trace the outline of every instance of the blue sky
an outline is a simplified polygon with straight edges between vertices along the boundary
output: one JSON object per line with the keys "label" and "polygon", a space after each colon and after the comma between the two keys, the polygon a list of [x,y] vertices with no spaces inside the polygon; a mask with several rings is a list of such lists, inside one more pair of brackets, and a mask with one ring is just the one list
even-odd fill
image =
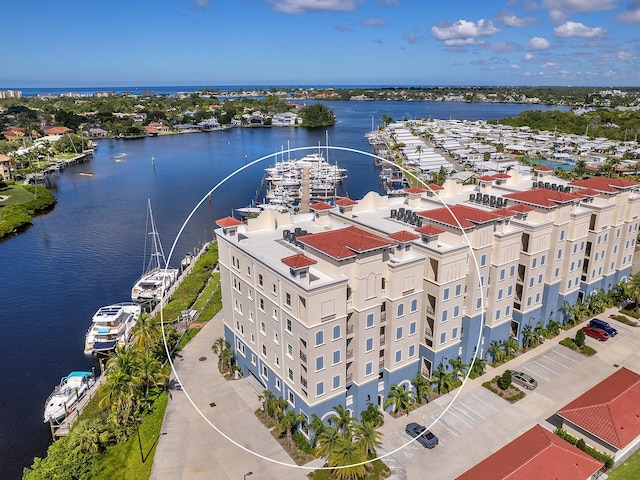
{"label": "blue sky", "polygon": [[3,22],[0,31],[0,88],[89,86],[184,85],[400,85],[565,85],[640,86],[640,0],[195,0],[110,0],[101,2],[22,0]]}

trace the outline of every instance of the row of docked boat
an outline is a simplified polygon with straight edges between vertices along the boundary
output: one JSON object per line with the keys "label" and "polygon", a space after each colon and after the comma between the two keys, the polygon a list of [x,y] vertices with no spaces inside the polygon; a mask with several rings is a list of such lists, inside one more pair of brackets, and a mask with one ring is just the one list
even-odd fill
{"label": "row of docked boat", "polygon": [[[178,277],[179,270],[166,268],[166,260],[153,218],[150,201],[148,201],[148,234],[151,239],[151,253],[147,267],[142,276],[134,283],[131,293],[131,302],[118,303],[100,307],[95,313],[85,336],[84,352],[86,355],[107,354],[119,346],[127,344],[133,335],[133,331],[143,311],[150,310],[161,301]],[[92,372],[74,371],[62,378],[46,401],[43,419],[47,422],[58,423],[74,410],[79,401],[95,383],[95,377]]]}

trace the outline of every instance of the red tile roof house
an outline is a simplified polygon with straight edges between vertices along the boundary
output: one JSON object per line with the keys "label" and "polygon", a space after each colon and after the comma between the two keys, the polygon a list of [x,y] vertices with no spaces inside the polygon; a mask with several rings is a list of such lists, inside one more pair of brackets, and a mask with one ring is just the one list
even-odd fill
{"label": "red tile roof house", "polygon": [[74,131],[64,126],[56,126],[46,129],[44,133],[47,135],[54,135],[61,136],[67,133],[71,133]]}
{"label": "red tile roof house", "polygon": [[556,413],[562,421],[562,428],[574,437],[581,438],[589,445],[612,456],[616,464],[640,446],[640,375],[623,367],[613,374],[568,404]]}
{"label": "red tile roof house", "polygon": [[502,448],[455,479],[458,480],[527,480],[531,479],[542,480],[580,480],[595,479],[603,464],[541,426],[537,425],[526,432]]}

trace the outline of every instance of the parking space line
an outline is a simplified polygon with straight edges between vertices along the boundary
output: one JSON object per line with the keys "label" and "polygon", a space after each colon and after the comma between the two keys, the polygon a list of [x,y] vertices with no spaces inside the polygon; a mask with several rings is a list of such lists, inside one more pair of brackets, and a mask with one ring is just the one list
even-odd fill
{"label": "parking space line", "polygon": [[486,418],[461,401],[458,401],[458,405],[459,404],[463,406],[472,412],[483,420],[486,420]]}
{"label": "parking space line", "polygon": [[525,365],[524,365],[521,367],[525,370],[527,370],[532,373],[537,377],[541,378],[547,381],[549,381],[551,380],[545,377],[541,374],[540,373],[529,368]]}
{"label": "parking space line", "polygon": [[558,351],[554,350],[550,351],[552,352],[559,355],[576,364],[577,364],[581,363],[563,354]]}
{"label": "parking space line", "polygon": [[[445,421],[441,418],[438,421],[442,426],[458,437],[460,436],[460,432],[459,432]],[[434,420],[436,420],[439,418],[435,415],[431,415]]]}
{"label": "parking space line", "polygon": [[568,370],[571,368],[555,360],[549,356],[545,355],[545,358],[562,367]]}
{"label": "parking space line", "polygon": [[472,396],[492,409],[496,412],[499,412],[500,410],[476,395],[475,393],[472,393]]}
{"label": "parking space line", "polygon": [[533,363],[534,363],[549,371],[557,376],[559,376],[559,373],[558,373],[554,370],[534,360]]}
{"label": "parking space line", "polygon": [[478,422],[464,414],[464,413],[458,410],[454,404],[448,412],[470,427],[473,427],[473,425],[464,420],[466,418],[470,421],[478,425]]}

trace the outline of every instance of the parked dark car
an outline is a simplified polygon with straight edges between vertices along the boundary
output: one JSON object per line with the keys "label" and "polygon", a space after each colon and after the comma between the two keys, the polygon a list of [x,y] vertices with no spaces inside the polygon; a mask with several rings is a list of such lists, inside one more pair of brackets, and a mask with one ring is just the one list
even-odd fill
{"label": "parked dark car", "polygon": [[588,326],[584,326],[582,329],[586,335],[596,339],[600,341],[606,341],[609,337],[608,333],[604,330],[599,328]]}
{"label": "parked dark car", "polygon": [[438,439],[431,431],[426,429],[426,427],[417,423],[412,422],[407,425],[405,429],[406,433],[417,439],[417,441],[425,447],[430,449],[435,448],[438,444]]}
{"label": "parked dark car", "polygon": [[534,390],[537,386],[537,382],[534,378],[529,375],[522,372],[516,371],[512,371],[512,382],[525,388],[529,390]]}
{"label": "parked dark car", "polygon": [[617,335],[618,331],[614,328],[607,322],[599,319],[595,318],[590,321],[589,326],[599,328],[607,332],[610,338],[616,335]]}

